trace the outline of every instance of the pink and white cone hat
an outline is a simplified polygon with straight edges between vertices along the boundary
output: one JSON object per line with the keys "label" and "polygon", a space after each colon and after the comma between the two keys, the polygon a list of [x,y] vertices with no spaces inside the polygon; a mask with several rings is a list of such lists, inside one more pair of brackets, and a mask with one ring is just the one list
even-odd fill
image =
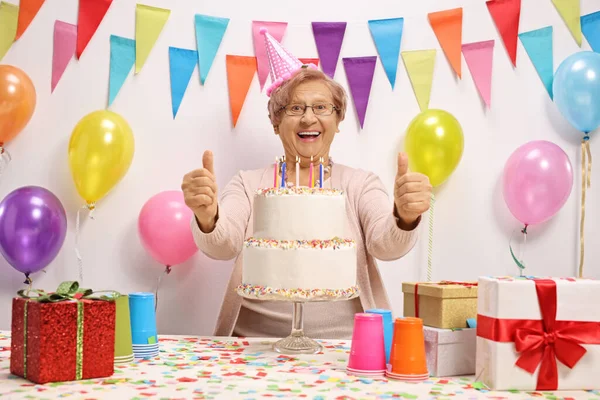
{"label": "pink and white cone hat", "polygon": [[317,68],[314,64],[305,65],[297,58],[280,44],[273,36],[268,33],[268,29],[265,27],[261,27],[259,31],[265,38],[265,42],[266,50],[270,66],[270,71],[271,85],[266,90],[267,97],[286,80],[290,79],[293,73],[304,67]]}

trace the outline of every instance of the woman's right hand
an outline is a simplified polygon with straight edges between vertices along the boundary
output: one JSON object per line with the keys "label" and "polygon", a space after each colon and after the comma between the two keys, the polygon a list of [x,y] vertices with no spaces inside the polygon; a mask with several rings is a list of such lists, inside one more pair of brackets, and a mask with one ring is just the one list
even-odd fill
{"label": "woman's right hand", "polygon": [[202,160],[203,168],[192,171],[185,175],[181,186],[184,196],[185,203],[194,213],[199,224],[200,229],[205,233],[211,232],[214,228],[217,218],[218,203],[217,194],[217,185],[214,173],[213,153],[208,150],[204,152]]}

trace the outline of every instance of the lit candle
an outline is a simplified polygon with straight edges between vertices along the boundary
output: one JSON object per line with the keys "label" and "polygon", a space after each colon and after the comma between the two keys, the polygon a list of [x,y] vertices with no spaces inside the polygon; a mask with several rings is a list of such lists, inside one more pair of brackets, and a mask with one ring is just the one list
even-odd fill
{"label": "lit candle", "polygon": [[320,176],[319,180],[320,184],[320,188],[323,188],[324,173],[323,166],[323,159],[321,156],[320,161]]}
{"label": "lit candle", "polygon": [[300,164],[299,166],[300,159],[299,156],[296,156],[296,187],[299,187]]}
{"label": "lit candle", "polygon": [[286,168],[285,155],[282,159],[282,163],[281,182],[281,187],[284,188],[285,188],[286,184]]}
{"label": "lit candle", "polygon": [[276,189],[278,185],[278,166],[278,157],[275,158],[274,171],[274,184],[273,184]]}
{"label": "lit candle", "polygon": [[312,188],[314,187],[314,182],[313,163],[313,156],[311,156],[311,160],[309,170],[309,187]]}

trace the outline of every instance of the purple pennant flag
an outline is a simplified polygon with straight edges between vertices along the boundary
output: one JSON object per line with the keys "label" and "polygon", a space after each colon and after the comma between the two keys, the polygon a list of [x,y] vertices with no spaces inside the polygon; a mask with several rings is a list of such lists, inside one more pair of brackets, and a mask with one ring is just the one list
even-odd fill
{"label": "purple pennant flag", "polygon": [[351,93],[362,130],[363,127],[367,108],[375,69],[377,56],[367,56],[365,57],[351,57],[343,58],[343,62],[349,85]]}
{"label": "purple pennant flag", "polygon": [[322,67],[323,72],[331,78],[334,78],[336,68],[346,28],[346,22],[312,22],[313,32]]}

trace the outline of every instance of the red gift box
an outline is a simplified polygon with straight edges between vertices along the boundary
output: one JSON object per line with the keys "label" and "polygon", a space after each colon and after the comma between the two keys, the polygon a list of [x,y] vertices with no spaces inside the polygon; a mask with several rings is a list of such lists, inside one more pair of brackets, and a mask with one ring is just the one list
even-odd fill
{"label": "red gift box", "polygon": [[81,293],[76,282],[64,282],[55,293],[50,295],[37,290],[38,297],[28,297],[24,291],[19,292],[20,296],[13,299],[12,310],[12,333],[10,370],[12,374],[22,377],[32,382],[42,384],[49,382],[56,382],[108,377],[114,373],[115,317],[116,305],[112,298],[86,298],[93,294],[90,290]]}

